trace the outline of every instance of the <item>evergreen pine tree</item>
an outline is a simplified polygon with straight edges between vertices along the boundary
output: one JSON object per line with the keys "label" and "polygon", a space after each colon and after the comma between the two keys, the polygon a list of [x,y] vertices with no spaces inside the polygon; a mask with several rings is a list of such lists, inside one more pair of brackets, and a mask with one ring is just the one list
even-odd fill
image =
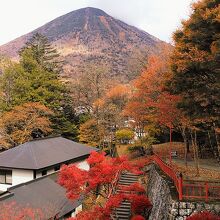
{"label": "evergreen pine tree", "polygon": [[0,84],[2,93],[4,94],[1,101],[1,107],[2,111],[7,111],[18,105],[29,102],[39,102],[50,108],[54,113],[51,119],[53,123],[54,133],[59,134],[72,139],[76,139],[77,135],[77,129],[75,125],[75,118],[72,106],[71,99],[67,85],[62,82],[60,77],[61,65],[59,55],[48,42],[46,38],[39,34],[35,34],[27,43],[20,52],[20,64],[12,64],[5,69],[3,74],[0,78]]}

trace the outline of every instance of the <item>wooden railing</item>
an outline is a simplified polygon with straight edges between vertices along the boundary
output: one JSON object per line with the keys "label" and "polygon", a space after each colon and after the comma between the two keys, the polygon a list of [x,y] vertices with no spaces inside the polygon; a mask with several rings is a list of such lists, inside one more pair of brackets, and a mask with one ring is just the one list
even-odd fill
{"label": "wooden railing", "polygon": [[[172,166],[163,161],[159,155],[155,154],[152,156],[150,161],[156,163],[159,167],[173,182],[176,188],[178,195],[180,201],[181,201],[185,198],[186,199],[195,199],[204,200],[207,202],[210,200],[220,200],[220,182],[216,182],[206,181],[208,182],[200,181],[191,181],[191,182],[184,180],[182,174],[177,172]],[[108,197],[108,198],[113,194],[121,174],[122,173],[118,172],[112,182],[110,191]]]}
{"label": "wooden railing", "polygon": [[151,157],[152,161],[156,163],[164,173],[172,179],[177,191],[179,196],[179,200],[182,201],[183,198],[190,199],[198,199],[205,200],[206,202],[210,200],[220,200],[220,182],[210,182],[212,181],[206,182],[200,182],[202,181],[197,182],[193,181],[193,183],[189,183],[189,181],[183,181],[183,178],[181,173],[178,174],[174,169],[173,167],[169,165],[161,159],[159,155],[155,154]]}
{"label": "wooden railing", "polygon": [[210,182],[200,182],[202,181],[195,183],[183,183],[183,197],[186,198],[193,198],[202,199],[206,201],[206,202],[210,200],[220,200],[220,185],[216,185],[220,183]]}
{"label": "wooden railing", "polygon": [[182,186],[183,182],[182,179],[182,175],[180,174],[178,175],[173,168],[173,167],[164,162],[159,156],[160,155],[155,154],[150,158],[152,158],[152,162],[153,160],[160,168],[163,172],[173,180],[174,184],[175,185],[179,196],[179,200],[181,201],[183,197],[182,192]]}

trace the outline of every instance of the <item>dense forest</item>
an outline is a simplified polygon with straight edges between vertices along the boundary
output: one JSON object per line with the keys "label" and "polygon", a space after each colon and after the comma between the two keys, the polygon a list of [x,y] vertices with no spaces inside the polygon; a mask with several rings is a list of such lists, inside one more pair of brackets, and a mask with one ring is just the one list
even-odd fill
{"label": "dense forest", "polygon": [[[220,21],[220,6],[218,0],[203,0],[192,4],[192,12],[190,16],[173,35],[174,46],[158,43],[159,53],[149,55],[142,60],[143,67],[139,69],[139,74],[135,74],[136,78],[125,83],[111,76],[109,66],[101,63],[93,62],[83,68],[83,72],[75,81],[69,81],[61,76],[62,69],[65,62],[46,37],[38,33],[33,36],[19,52],[19,63],[4,57],[0,57],[0,115],[0,146],[4,149],[11,148],[36,138],[61,135],[69,139],[99,148],[106,153],[92,153],[88,161],[92,168],[87,173],[73,166],[66,166],[62,168],[59,181],[66,189],[70,198],[78,198],[82,194],[86,196],[92,192],[93,196],[101,195],[104,191],[105,207],[100,207],[96,203],[91,211],[81,212],[76,219],[109,219],[112,207],[116,207],[124,199],[123,195],[117,195],[108,200],[109,191],[112,187],[111,182],[119,170],[130,169],[138,173],[147,160],[132,163],[125,158],[117,157],[116,145],[129,145],[129,150],[143,156],[151,153],[153,144],[167,142],[171,139],[184,142],[185,153],[184,157],[186,164],[189,155],[193,155],[197,174],[199,175],[199,158],[214,158],[220,163]],[[151,208],[151,204],[147,197],[138,194],[144,191],[143,187],[136,184],[128,188],[138,193],[125,198],[134,202],[133,212],[137,215],[133,219],[142,220],[143,207]],[[190,217],[187,219],[203,219],[202,214],[198,214],[198,217]],[[204,213],[209,217],[215,219],[210,213]],[[112,156],[106,160],[105,154]],[[103,174],[101,179],[97,173]]]}
{"label": "dense forest", "polygon": [[219,7],[217,1],[201,1],[193,4],[191,17],[187,20],[182,22],[182,27],[173,34],[174,47],[158,43],[161,52],[154,55],[149,55],[142,62],[145,66],[136,79],[124,84],[109,75],[109,66],[93,62],[84,68],[84,72],[73,82],[66,81],[61,75],[63,61],[56,50],[43,35],[36,33],[19,52],[20,58],[18,63],[1,56],[0,66],[1,70],[0,82],[1,98],[0,102],[1,116],[0,124],[1,128],[1,144],[4,148],[13,147],[34,138],[43,137],[50,135],[59,135],[91,145],[100,147],[109,153],[114,151],[115,142],[128,142],[135,137],[134,149],[144,151],[155,142],[162,142],[169,137],[169,129],[180,135],[186,146],[186,158],[189,151],[193,151],[196,161],[200,157],[214,157],[219,159],[220,152],[219,135],[219,99],[220,95],[219,54]]}

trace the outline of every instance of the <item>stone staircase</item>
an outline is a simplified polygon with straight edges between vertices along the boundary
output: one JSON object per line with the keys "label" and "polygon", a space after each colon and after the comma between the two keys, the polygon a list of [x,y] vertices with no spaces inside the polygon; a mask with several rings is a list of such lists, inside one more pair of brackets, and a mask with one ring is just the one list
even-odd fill
{"label": "stone staircase", "polygon": [[[138,182],[138,175],[127,172],[126,173],[122,173],[119,179],[116,189],[116,194],[118,193],[122,193],[126,194],[127,193],[131,193],[128,191],[126,191],[121,188],[124,186],[128,186],[134,183]],[[128,201],[123,201],[120,206],[115,209],[111,217],[112,219],[113,220],[128,220],[130,219],[131,211],[131,203]]]}

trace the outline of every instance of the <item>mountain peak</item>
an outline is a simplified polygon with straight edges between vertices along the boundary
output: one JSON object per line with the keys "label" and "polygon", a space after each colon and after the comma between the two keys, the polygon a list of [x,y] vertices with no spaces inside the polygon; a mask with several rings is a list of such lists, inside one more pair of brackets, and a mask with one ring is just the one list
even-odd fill
{"label": "mountain peak", "polygon": [[86,7],[69,13],[59,17],[42,26],[35,30],[0,47],[0,53],[5,54],[11,57],[18,57],[18,52],[31,37],[38,32],[47,37],[53,46],[57,48],[58,51],[66,62],[64,69],[64,73],[65,77],[73,78],[77,76],[77,74],[82,74],[84,66],[92,62],[108,65],[110,67],[109,74],[112,75],[123,76],[128,79],[133,79],[140,71],[141,59],[145,59],[148,53],[154,53],[158,51],[157,45],[160,41],[151,35],[112,17],[103,11],[99,9],[91,7]]}
{"label": "mountain peak", "polygon": [[82,8],[71,12],[69,13],[75,13],[79,12],[77,13],[81,13],[85,14],[84,13],[89,15],[102,16],[109,16],[107,13],[100,9],[92,7],[84,7],[86,8]]}

